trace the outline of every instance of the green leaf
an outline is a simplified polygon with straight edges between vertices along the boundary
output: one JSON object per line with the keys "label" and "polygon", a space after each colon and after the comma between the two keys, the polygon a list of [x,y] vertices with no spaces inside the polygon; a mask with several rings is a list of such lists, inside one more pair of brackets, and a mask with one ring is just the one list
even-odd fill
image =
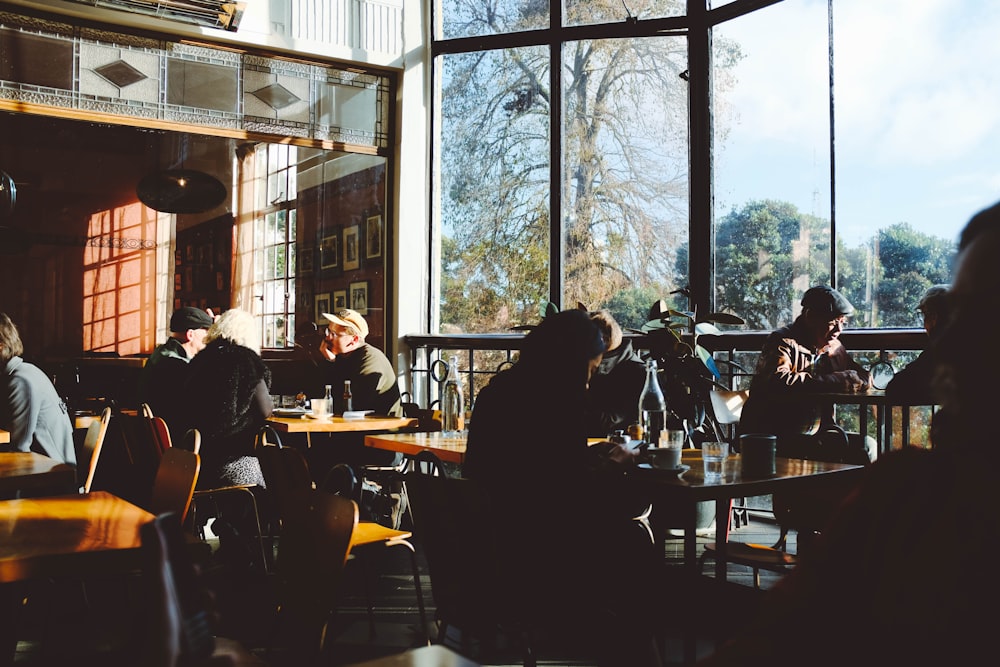
{"label": "green leaf", "polygon": [[546,317],[557,314],[559,311],[559,307],[555,303],[548,301],[544,302],[540,311],[540,314],[543,320]]}
{"label": "green leaf", "polygon": [[695,335],[710,334],[720,334],[722,333],[719,329],[709,322],[700,322],[695,325]]}
{"label": "green leaf", "polygon": [[733,325],[743,325],[746,323],[744,319],[732,314],[723,312],[715,312],[709,314],[700,320],[703,322],[710,322]]}

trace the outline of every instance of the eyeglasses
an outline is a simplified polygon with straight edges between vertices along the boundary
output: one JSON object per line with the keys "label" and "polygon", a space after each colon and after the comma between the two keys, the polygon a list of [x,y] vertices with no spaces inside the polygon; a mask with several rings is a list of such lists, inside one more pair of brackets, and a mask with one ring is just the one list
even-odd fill
{"label": "eyeglasses", "polygon": [[331,330],[328,327],[325,331],[325,336],[330,337],[351,337],[354,335],[346,331],[342,332],[338,332]]}
{"label": "eyeglasses", "polygon": [[843,316],[836,319],[832,320],[827,323],[828,328],[832,329],[837,328],[843,329],[846,328],[847,322],[847,317]]}

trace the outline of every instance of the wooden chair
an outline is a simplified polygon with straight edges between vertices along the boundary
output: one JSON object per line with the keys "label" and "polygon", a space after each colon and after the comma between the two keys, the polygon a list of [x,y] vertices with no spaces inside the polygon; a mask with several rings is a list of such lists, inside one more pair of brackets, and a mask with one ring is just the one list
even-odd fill
{"label": "wooden chair", "polygon": [[[152,490],[148,510],[157,515],[169,512],[175,513],[183,524],[187,516],[200,470],[200,458],[197,453],[181,448],[172,447],[163,453]],[[194,434],[199,434],[195,429]]]}
{"label": "wooden chair", "polygon": [[146,632],[138,640],[131,661],[122,664],[141,664],[151,667],[199,667],[224,663],[235,667],[266,667],[265,663],[236,641],[214,636],[210,598],[191,559],[178,515],[169,512],[160,515],[141,529],[144,560],[143,575],[147,595],[144,599],[149,613]]}
{"label": "wooden chair", "polygon": [[[81,482],[81,486],[84,493],[89,493],[92,489],[97,472],[98,463],[107,433],[109,423],[112,417],[112,411],[110,407],[105,407],[98,420],[92,421],[88,427],[82,450],[88,462],[86,475]],[[77,470],[83,470],[82,466]]]}
{"label": "wooden chair", "polygon": [[[267,487],[274,500],[282,527],[289,516],[293,514],[301,502],[301,498],[312,490],[313,484],[306,459],[298,449],[279,446],[258,447],[258,454]],[[410,553],[411,566],[422,626],[421,635],[427,631],[426,613],[420,580],[419,566],[414,548],[410,541],[412,532],[392,529],[372,521],[359,521],[351,540],[350,557],[359,561],[367,572],[370,560],[366,555],[367,550],[395,547],[405,547]],[[360,498],[360,486],[351,466],[342,463],[334,466],[328,474],[320,490],[329,493],[352,499],[357,504]],[[368,603],[369,631],[373,637],[375,633],[373,594],[370,588],[370,576],[366,576],[366,594]]]}
{"label": "wooden chair", "polygon": [[[100,448],[91,455],[90,469],[84,491],[104,490],[142,507],[147,506],[162,453],[160,444],[156,437],[153,420],[142,414],[127,414],[119,412],[108,418]],[[100,422],[105,422],[104,416],[111,408],[105,408]]]}
{"label": "wooden chair", "polygon": [[143,403],[140,407],[140,414],[148,420],[150,425],[154,441],[160,450],[161,454],[172,446],[172,440],[168,426],[162,418],[154,415],[151,408],[147,403]]}
{"label": "wooden chair", "polygon": [[268,645],[268,651],[281,650],[289,654],[288,664],[317,664],[316,659],[328,651],[327,630],[331,616],[338,604],[342,577],[351,547],[352,537],[358,522],[358,507],[352,500],[310,488],[300,499],[294,511],[282,521],[276,563],[277,601],[276,618]]}
{"label": "wooden chair", "polygon": [[436,643],[449,645],[467,656],[479,651],[487,659],[502,635],[521,647],[524,664],[530,666],[536,663],[529,629],[523,623],[517,603],[503,587],[503,566],[500,562],[494,531],[490,529],[491,503],[483,489],[473,480],[440,476],[440,461],[435,465],[433,454],[421,453],[421,464],[406,474],[406,484],[412,505],[415,538],[419,541],[428,565],[437,625]]}

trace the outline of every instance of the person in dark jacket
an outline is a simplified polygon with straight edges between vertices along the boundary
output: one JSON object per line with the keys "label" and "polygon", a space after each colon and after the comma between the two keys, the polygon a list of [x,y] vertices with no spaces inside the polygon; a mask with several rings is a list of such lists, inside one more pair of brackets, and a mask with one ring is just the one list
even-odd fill
{"label": "person in dark jacket", "polygon": [[627,430],[630,425],[638,422],[638,403],[646,377],[645,364],[634,350],[630,341],[625,341],[621,327],[608,310],[601,310],[590,312],[590,317],[598,326],[607,347],[597,368],[590,379],[587,394],[587,408],[586,413],[587,435],[591,437],[604,437],[618,430]]}
{"label": "person in dark jacket", "polygon": [[886,396],[895,401],[913,405],[932,405],[934,401],[931,388],[933,377],[937,367],[936,354],[933,344],[943,330],[950,315],[947,285],[936,285],[929,288],[920,300],[917,310],[922,314],[924,328],[928,336],[928,346],[920,355],[904,368],[894,374],[892,379],[886,387]]}
{"label": "person in dark jacket", "polygon": [[[800,458],[821,458],[813,452],[827,450],[828,444],[816,443],[835,425],[833,404],[807,400],[810,392],[864,392],[870,388],[870,374],[853,359],[838,338],[854,308],[840,292],[822,284],[806,290],[801,302],[802,311],[792,324],[771,332],[762,347],[751,383],[749,397],[744,407],[739,424],[739,433],[766,433],[778,436],[778,454],[785,457]],[[877,446],[873,439],[861,434],[848,434],[847,448],[837,446],[834,456],[855,463],[866,463],[877,457]]]}
{"label": "person in dark jacket", "polygon": [[23,344],[16,326],[7,314],[0,312],[0,428],[10,432],[10,443],[0,446],[5,451],[32,451],[71,465],[76,466],[76,454],[72,434],[72,425],[65,402],[60,398],[51,381],[40,368],[23,360]]}
{"label": "person in dark jacket", "polygon": [[175,441],[180,439],[184,432],[176,432],[173,427],[183,421],[185,407],[184,386],[189,368],[189,363],[204,347],[208,329],[213,324],[213,318],[208,312],[192,307],[184,307],[174,312],[170,321],[170,336],[165,343],[157,347],[146,362],[140,375],[139,390],[139,402],[148,404],[155,415],[162,418],[171,430],[171,438]]}
{"label": "person in dark jacket", "polygon": [[256,436],[273,409],[270,393],[270,371],[260,356],[259,329],[252,315],[244,310],[232,309],[221,314],[208,330],[205,348],[191,361],[185,390],[186,410],[189,416],[186,427],[199,429],[202,437],[201,455],[202,463],[198,488],[210,488],[235,484],[255,484],[263,487],[263,478],[253,450]]}
{"label": "person in dark jacket", "polygon": [[659,659],[652,638],[662,618],[663,557],[633,518],[640,503],[622,474],[638,461],[638,453],[622,444],[603,443],[588,447],[584,418],[588,381],[606,349],[599,327],[583,310],[567,310],[548,316],[526,336],[517,363],[496,375],[478,394],[469,429],[467,451],[461,474],[482,484],[494,504],[494,513],[482,522],[498,535],[500,558],[516,576],[502,584],[536,622],[546,626],[561,619],[574,623],[580,645],[596,639],[600,665],[653,665]]}
{"label": "person in dark jacket", "polygon": [[996,476],[1000,461],[1000,451],[990,427],[997,403],[997,390],[983,380],[1000,374],[1000,356],[973,352],[993,348],[1000,319],[1000,203],[975,215],[961,232],[956,270],[949,292],[952,309],[950,320],[931,346],[938,356],[938,370],[932,382],[933,400],[942,407],[934,416],[933,449],[913,447],[886,453],[867,469],[861,484],[818,537],[810,552],[800,554],[798,565],[764,595],[759,612],[740,623],[738,635],[701,662],[698,667],[813,665],[818,667],[904,665],[908,666],[975,665],[996,652],[995,614],[988,612],[1000,597],[1000,580],[989,573],[1000,544],[1000,515],[996,510]]}

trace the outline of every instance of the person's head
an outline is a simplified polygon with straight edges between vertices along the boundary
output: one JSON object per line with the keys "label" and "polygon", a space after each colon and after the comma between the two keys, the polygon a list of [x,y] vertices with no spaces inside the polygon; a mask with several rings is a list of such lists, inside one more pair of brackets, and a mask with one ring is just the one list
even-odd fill
{"label": "person's head", "polygon": [[23,355],[23,344],[16,326],[7,314],[0,312],[0,362],[6,365],[12,358]]}
{"label": "person's head", "polygon": [[335,314],[323,313],[322,315],[328,322],[325,333],[327,346],[335,354],[344,354],[364,345],[369,329],[367,322],[361,314],[351,309],[342,309]]}
{"label": "person's head", "polygon": [[839,336],[842,330],[846,327],[847,319],[854,311],[852,304],[839,292],[831,287],[825,285],[813,286],[806,291],[801,301],[802,309],[801,317],[811,335],[812,341],[817,349],[822,349]]}
{"label": "person's head", "polygon": [[[953,281],[949,290],[950,317],[933,345],[940,365],[932,387],[941,408],[940,413],[951,440],[957,445],[982,439],[983,420],[996,410],[996,392],[987,388],[1000,374],[1000,357],[992,352],[1000,322],[1000,261],[1000,203],[975,214],[961,233]],[[935,415],[936,430],[939,417]]]}
{"label": "person's head", "polygon": [[616,349],[622,344],[623,338],[623,333],[621,327],[609,311],[605,309],[589,312],[590,318],[597,324],[600,330],[606,346],[606,351],[610,352]]}
{"label": "person's head", "polygon": [[179,341],[186,351],[189,357],[193,357],[205,347],[206,343],[205,339],[209,328],[213,323],[213,319],[206,311],[191,307],[183,307],[174,312],[170,321],[171,336]]}
{"label": "person's head", "polygon": [[922,314],[924,328],[928,333],[932,333],[936,327],[946,321],[949,315],[948,290],[948,285],[934,285],[926,290],[916,309]]}
{"label": "person's head", "polygon": [[209,328],[205,341],[206,346],[219,338],[250,349],[259,354],[261,346],[260,338],[261,334],[260,328],[255,319],[249,312],[235,308],[226,311],[220,315]]}
{"label": "person's head", "polygon": [[547,317],[525,337],[517,365],[523,369],[551,377],[556,380],[566,380],[572,387],[579,380],[579,387],[585,388],[592,374],[599,364],[606,347],[600,328],[585,311],[575,309],[560,312]]}

